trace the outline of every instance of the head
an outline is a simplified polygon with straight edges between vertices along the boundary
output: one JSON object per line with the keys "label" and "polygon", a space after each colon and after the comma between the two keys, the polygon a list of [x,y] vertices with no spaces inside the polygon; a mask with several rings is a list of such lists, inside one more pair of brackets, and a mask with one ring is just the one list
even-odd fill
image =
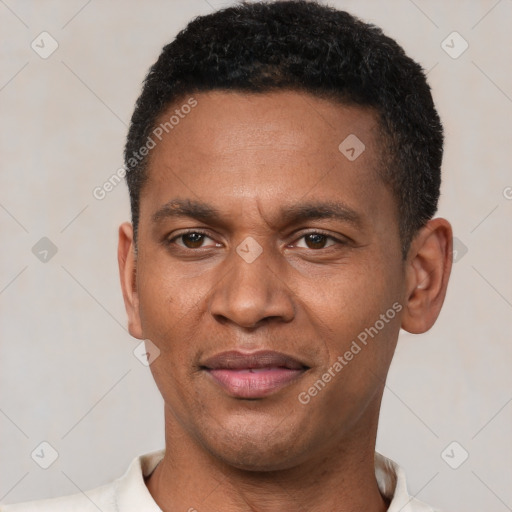
{"label": "head", "polygon": [[[132,335],[158,346],[159,355],[150,366],[172,422],[212,456],[245,470],[287,468],[331,450],[349,439],[371,439],[376,427],[381,396],[400,327],[416,333],[427,331],[435,322],[444,299],[450,267],[451,229],[445,219],[432,219],[438,204],[443,137],[442,129],[424,73],[394,40],[345,12],[304,0],[238,5],[195,19],[167,46],[149,72],[134,111],[124,152],[133,221],[120,227],[119,257],[122,287]],[[241,396],[212,377],[211,359],[230,350],[241,352],[276,351],[293,360],[289,382],[260,396]]]}
{"label": "head", "polygon": [[196,18],[171,43],[164,47],[157,62],[151,67],[133,114],[125,148],[125,157],[134,231],[137,238],[141,191],[148,176],[148,166],[152,154],[143,155],[140,150],[174,128],[181,119],[164,119],[160,130],[158,120],[172,106],[189,108],[187,104],[195,92],[219,90],[244,92],[248,94],[262,94],[277,90],[302,91],[338,103],[372,109],[378,121],[382,145],[378,173],[393,193],[399,212],[399,229],[404,258],[414,234],[436,213],[439,194],[443,145],[443,131],[425,76],[420,65],[407,56],[401,47],[378,28],[363,22],[347,13],[309,1],[279,1],[236,6]]}

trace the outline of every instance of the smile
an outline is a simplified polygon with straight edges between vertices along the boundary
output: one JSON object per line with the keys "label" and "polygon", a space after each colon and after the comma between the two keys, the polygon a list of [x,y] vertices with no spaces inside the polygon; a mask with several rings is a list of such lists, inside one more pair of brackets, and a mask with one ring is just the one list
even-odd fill
{"label": "smile", "polygon": [[203,368],[212,378],[215,383],[219,385],[230,395],[237,398],[253,399],[265,397],[278,391],[292,383],[302,376],[309,368],[296,359],[278,352],[264,351],[248,354],[232,351],[220,354],[209,359],[204,363]]}

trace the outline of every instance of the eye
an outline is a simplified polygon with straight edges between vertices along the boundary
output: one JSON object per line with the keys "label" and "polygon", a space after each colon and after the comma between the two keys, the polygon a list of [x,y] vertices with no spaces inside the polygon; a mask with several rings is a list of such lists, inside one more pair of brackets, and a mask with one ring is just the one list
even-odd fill
{"label": "eye", "polygon": [[[311,232],[301,236],[298,240],[304,239],[306,247],[302,246],[303,248],[312,249],[323,249],[331,246],[337,244],[343,244],[343,242],[331,236],[321,232]],[[326,246],[328,240],[334,241],[331,244]],[[295,246],[300,247],[299,244]]]}
{"label": "eye", "polygon": [[[205,233],[197,230],[181,233],[165,241],[169,245],[174,245],[186,249],[205,249],[209,247],[220,247],[223,245],[216,242]],[[334,245],[344,245],[345,242],[325,233],[315,231],[303,235],[296,240],[304,240],[301,246],[298,242],[294,246],[296,247],[315,250],[325,249]],[[210,239],[214,244],[205,247],[204,242]],[[332,243],[328,244],[329,240]]]}
{"label": "eye", "polygon": [[[172,238],[167,241],[168,244],[175,244],[181,247],[188,249],[194,249],[203,248],[203,242],[207,239],[214,241],[205,233],[198,231],[190,231],[178,235]],[[215,246],[219,246],[222,245],[215,242]]]}

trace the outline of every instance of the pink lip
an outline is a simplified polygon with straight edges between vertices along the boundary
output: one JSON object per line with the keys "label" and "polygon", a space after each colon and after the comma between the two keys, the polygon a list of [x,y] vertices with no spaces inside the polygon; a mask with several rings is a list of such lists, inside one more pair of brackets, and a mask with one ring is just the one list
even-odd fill
{"label": "pink lip", "polygon": [[295,380],[306,371],[308,367],[292,357],[281,353],[269,351],[262,351],[246,354],[235,351],[230,351],[219,354],[205,361],[202,366],[230,395],[239,398],[263,398],[283,388]]}

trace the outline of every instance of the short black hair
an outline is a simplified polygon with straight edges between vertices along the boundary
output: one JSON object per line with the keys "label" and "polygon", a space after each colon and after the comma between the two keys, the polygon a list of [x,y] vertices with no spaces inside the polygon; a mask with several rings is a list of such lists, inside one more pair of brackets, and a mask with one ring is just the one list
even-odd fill
{"label": "short black hair", "polygon": [[397,42],[383,34],[380,28],[362,21],[346,12],[319,3],[314,0],[282,0],[272,2],[242,3],[194,19],[165,47],[146,77],[131,120],[124,154],[136,248],[141,190],[148,176],[148,152],[142,157],[139,150],[148,144],[158,119],[173,104],[194,93],[214,90],[261,93],[283,90],[301,91],[347,104],[372,108],[376,113],[383,138],[380,174],[396,198],[403,258],[407,255],[410,243],[415,234],[436,212],[440,189],[443,146],[443,129],[422,67],[408,56]]}

